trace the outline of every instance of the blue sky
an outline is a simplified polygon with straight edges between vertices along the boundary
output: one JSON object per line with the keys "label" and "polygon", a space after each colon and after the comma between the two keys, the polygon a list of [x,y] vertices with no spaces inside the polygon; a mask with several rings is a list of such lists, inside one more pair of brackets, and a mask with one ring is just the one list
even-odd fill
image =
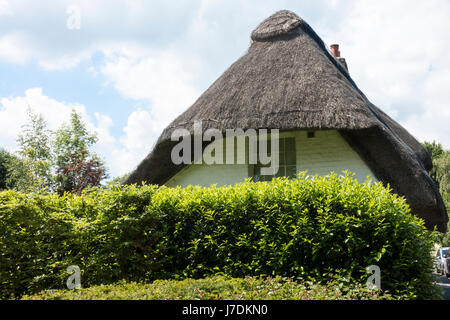
{"label": "blue sky", "polygon": [[148,1],[134,0],[40,0],[0,0],[0,145],[10,150],[16,150],[15,139],[26,118],[25,112],[28,105],[43,115],[51,128],[55,129],[68,119],[72,107],[82,114],[90,129],[97,132],[99,139],[96,150],[106,161],[112,176],[123,174],[131,170],[147,155],[163,128],[175,117],[189,107],[228,66],[245,53],[250,43],[250,32],[265,18],[282,8],[292,10],[308,22],[327,44],[339,43],[341,53],[347,60],[351,75],[370,100],[398,121],[420,140],[437,140],[450,148],[450,39],[447,34],[450,29],[450,0],[411,1],[399,0],[392,1],[298,0],[249,0],[245,1],[223,0]]}

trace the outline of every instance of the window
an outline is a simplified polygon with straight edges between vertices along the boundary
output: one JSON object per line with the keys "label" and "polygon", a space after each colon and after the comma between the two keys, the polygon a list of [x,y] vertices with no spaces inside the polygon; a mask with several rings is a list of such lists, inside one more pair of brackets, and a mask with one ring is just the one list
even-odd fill
{"label": "window", "polygon": [[[264,165],[259,163],[254,165],[250,165],[249,168],[250,169],[249,176],[253,177],[253,181],[271,181],[273,177],[279,177],[284,176],[288,177],[293,178],[297,172],[296,171],[296,159],[295,138],[291,137],[286,138],[279,138],[279,169],[276,175],[261,175],[261,168],[266,167],[270,167],[270,164]],[[270,157],[271,148],[271,144],[269,139],[268,141],[268,154]]]}

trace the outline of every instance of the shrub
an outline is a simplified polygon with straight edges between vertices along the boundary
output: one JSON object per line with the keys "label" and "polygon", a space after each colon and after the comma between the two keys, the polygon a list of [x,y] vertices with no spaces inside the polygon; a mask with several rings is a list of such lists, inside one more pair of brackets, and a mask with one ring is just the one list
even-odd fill
{"label": "shrub", "polygon": [[19,296],[25,292],[32,292],[54,285],[62,271],[63,263],[70,254],[74,227],[72,216],[64,211],[65,204],[63,199],[58,197],[38,194],[34,195],[21,194],[11,191],[0,192],[0,261],[0,297]]}
{"label": "shrub", "polygon": [[350,277],[363,284],[367,278],[366,267],[375,264],[381,268],[381,287],[392,294],[418,298],[432,298],[436,291],[432,283],[432,259],[430,255],[432,240],[422,220],[412,215],[404,199],[392,193],[380,183],[359,183],[350,176],[310,177],[303,173],[293,180],[279,178],[269,182],[247,182],[227,187],[203,187],[172,188],[152,186],[114,186],[109,189],[92,188],[80,196],[66,194],[62,197],[44,194],[26,195],[9,191],[0,194],[0,234],[2,234],[0,275],[2,284],[0,291],[2,297],[18,296],[44,289],[62,288],[67,278],[65,267],[76,264],[82,269],[82,286],[114,283],[120,280],[133,281],[152,281],[156,279],[201,278],[221,273],[233,277],[267,275],[327,281],[335,277]]}
{"label": "shrub", "polygon": [[157,280],[150,284],[121,282],[111,285],[103,285],[75,290],[47,290],[31,296],[23,296],[22,300],[231,300],[355,300],[392,300],[392,296],[388,294],[383,294],[379,291],[366,289],[368,288],[355,283],[344,286],[336,281],[323,285],[307,282],[299,283],[289,279],[279,277],[271,278],[254,277],[238,278],[229,278],[222,276],[218,276],[203,279],[167,280]]}

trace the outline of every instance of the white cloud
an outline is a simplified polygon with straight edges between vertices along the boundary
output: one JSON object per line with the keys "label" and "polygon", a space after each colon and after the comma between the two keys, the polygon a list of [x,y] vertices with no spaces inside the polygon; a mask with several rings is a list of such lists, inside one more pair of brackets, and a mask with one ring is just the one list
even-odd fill
{"label": "white cloud", "polygon": [[98,141],[98,147],[103,149],[108,148],[114,146],[116,139],[111,135],[110,130],[113,126],[113,122],[111,118],[104,114],[95,111],[94,115],[97,124],[96,128],[90,121],[89,126],[91,131],[95,131],[97,133]]}
{"label": "white cloud", "polygon": [[449,88],[450,82],[450,69],[441,68],[437,68],[438,70],[432,72],[430,76],[425,79],[423,87],[421,89],[421,93],[423,101],[423,112],[407,115],[406,119],[402,122],[409,131],[413,133],[422,141],[426,140],[429,141],[435,140],[444,144],[446,148],[450,148],[450,92]]}
{"label": "white cloud", "polygon": [[47,96],[43,95],[41,88],[32,88],[25,91],[25,96],[17,97],[2,98],[0,101],[0,130],[1,144],[13,149],[16,147],[15,140],[20,132],[22,126],[27,122],[27,108],[31,108],[35,112],[41,114],[47,122],[50,129],[55,130],[64,122],[69,120],[71,109],[73,108],[79,112],[86,118],[86,109],[83,105],[61,102],[51,99]]}
{"label": "white cloud", "polygon": [[108,78],[110,82],[121,94],[127,98],[138,100],[144,100],[150,102],[150,110],[151,118],[147,124],[155,133],[159,133],[173,119],[192,104],[198,96],[200,92],[194,86],[195,75],[194,68],[186,70],[192,63],[188,63],[182,59],[179,55],[171,52],[161,52],[154,54],[150,54],[143,58],[120,54],[113,54],[108,57],[105,64],[101,69],[101,73]]}
{"label": "white cloud", "polygon": [[5,60],[11,63],[22,64],[31,58],[28,48],[26,46],[26,41],[22,41],[25,37],[22,33],[16,32],[17,33],[8,34],[0,37],[0,59]]}
{"label": "white cloud", "polygon": [[144,159],[146,155],[150,152],[154,142],[156,141],[157,135],[150,125],[152,120],[149,112],[141,109],[131,113],[128,119],[127,124],[123,130],[124,134],[120,140],[120,146],[115,148],[112,152],[111,167],[117,175],[122,175],[133,169],[138,163],[136,162]]}
{"label": "white cloud", "polygon": [[134,112],[129,116],[128,121],[126,127],[122,130],[126,133],[120,140],[123,146],[129,151],[139,154],[143,158],[150,150],[151,144],[148,142],[155,139],[155,131],[149,125],[152,121],[150,114],[144,110],[139,110]]}
{"label": "white cloud", "polygon": [[10,8],[9,4],[7,0],[0,0],[0,16],[5,15],[11,15],[13,14]]}
{"label": "white cloud", "polygon": [[[115,1],[107,0],[98,0],[94,1],[80,0],[76,1],[68,0],[42,0],[38,2],[26,0],[15,0],[11,2],[0,0],[0,34],[8,37],[15,46],[0,43],[0,52],[7,47],[11,53],[23,55],[22,48],[26,48],[28,60],[34,59],[43,67],[49,70],[66,69],[75,66],[81,61],[89,58],[94,54],[110,47],[114,48],[121,43],[125,43],[129,45],[138,44],[142,46],[151,47],[172,41],[172,37],[178,33],[183,33],[191,18],[191,14],[196,11],[198,5],[187,0],[173,2],[159,1],[161,2],[137,0],[131,1],[119,0]],[[80,28],[69,28],[68,24],[73,16],[73,11],[67,10],[72,7],[79,8],[80,18]],[[20,37],[16,34],[19,29],[27,37]]]}
{"label": "white cloud", "polygon": [[414,114],[410,116],[404,121],[402,123],[408,131],[412,133],[421,141],[431,141],[435,140],[444,144],[447,149],[449,148],[449,134],[450,112],[448,111],[448,104],[443,104],[435,103],[433,104],[427,104],[424,112],[420,114]]}
{"label": "white cloud", "polygon": [[43,58],[39,61],[39,65],[44,69],[48,71],[58,70],[69,69],[74,67],[79,64],[82,59],[80,56],[74,57],[70,57],[64,56],[66,57],[60,57],[55,59],[53,58],[48,58],[50,59]]}
{"label": "white cloud", "polygon": [[337,8],[339,4],[339,0],[329,0],[330,7],[334,9],[336,9]]}

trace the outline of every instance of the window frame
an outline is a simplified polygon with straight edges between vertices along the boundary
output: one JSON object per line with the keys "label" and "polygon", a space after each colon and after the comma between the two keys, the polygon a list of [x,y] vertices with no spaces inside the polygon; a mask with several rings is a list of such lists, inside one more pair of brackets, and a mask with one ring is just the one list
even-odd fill
{"label": "window frame", "polygon": [[[270,181],[274,178],[279,177],[287,177],[291,179],[294,178],[297,171],[297,166],[296,141],[295,137],[287,136],[289,137],[279,137],[279,157],[279,169],[276,175],[262,175],[255,173],[263,167],[267,167],[270,165],[253,164],[249,164],[248,176],[252,178],[254,182],[263,181]],[[271,148],[270,143],[270,137],[268,137],[268,154],[270,155]],[[258,135],[258,146],[256,152],[258,152],[259,145],[259,141],[260,137]],[[289,175],[289,170],[291,171]]]}

